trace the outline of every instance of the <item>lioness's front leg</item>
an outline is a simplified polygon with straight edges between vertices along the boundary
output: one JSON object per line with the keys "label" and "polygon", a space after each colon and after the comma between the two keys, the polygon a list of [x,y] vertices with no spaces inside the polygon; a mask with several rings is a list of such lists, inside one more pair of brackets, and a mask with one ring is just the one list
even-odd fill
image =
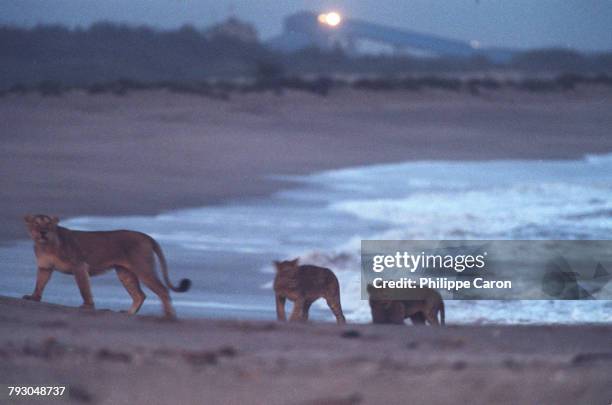
{"label": "lioness's front leg", "polygon": [[415,325],[425,325],[426,323],[426,318],[423,312],[417,312],[412,315],[409,316],[414,326]]}
{"label": "lioness's front leg", "polygon": [[305,303],[305,299],[300,297],[301,298],[297,298],[294,302],[293,309],[289,319],[291,321],[303,321],[303,308]]}
{"label": "lioness's front leg", "polygon": [[77,285],[80,291],[83,301],[82,308],[94,309],[94,304],[93,297],[91,291],[89,275],[89,266],[86,264],[82,264],[77,266],[73,271]]}
{"label": "lioness's front leg", "polygon": [[44,289],[50,278],[52,274],[53,270],[52,268],[38,267],[36,283],[34,291],[31,295],[24,295],[22,299],[37,301],[41,300]]}
{"label": "lioness's front leg", "polygon": [[304,304],[304,305],[302,309],[302,318],[304,321],[308,321],[309,317],[309,312],[310,308],[314,301],[315,300],[307,299]]}
{"label": "lioness's front leg", "polygon": [[277,319],[280,321],[286,321],[285,306],[286,298],[283,296],[277,294],[276,297],[276,303]]}

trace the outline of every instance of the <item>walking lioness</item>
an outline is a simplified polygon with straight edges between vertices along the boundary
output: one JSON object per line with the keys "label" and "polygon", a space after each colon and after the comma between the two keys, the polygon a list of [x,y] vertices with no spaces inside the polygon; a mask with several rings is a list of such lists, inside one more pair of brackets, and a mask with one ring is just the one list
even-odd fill
{"label": "walking lioness", "polygon": [[298,258],[291,261],[274,262],[276,273],[274,281],[274,289],[276,300],[277,318],[282,321],[286,321],[285,306],[286,299],[293,301],[294,305],[289,321],[304,321],[308,320],[309,309],[313,302],[320,298],[324,298],[336,318],[338,324],[345,324],[345,318],[341,309],[339,284],[333,272],[329,269],[311,265],[298,265]]}
{"label": "walking lioness", "polygon": [[24,299],[40,301],[45,287],[54,269],[74,276],[83,300],[82,308],[94,308],[94,303],[91,291],[89,277],[97,275],[114,268],[120,280],[134,301],[127,313],[136,314],[146,298],[140,286],[140,280],[161,299],[165,315],[169,317],[175,317],[168,290],[156,275],[154,253],[157,255],[165,283],[172,291],[183,292],[188,290],[191,284],[190,280],[182,279],[178,287],[172,285],[169,280],[166,261],[159,245],[154,239],[143,233],[125,230],[88,232],[71,230],[57,225],[60,219],[46,215],[26,215],[25,220],[30,236],[33,240],[38,269],[34,292],[30,295],[24,295]]}

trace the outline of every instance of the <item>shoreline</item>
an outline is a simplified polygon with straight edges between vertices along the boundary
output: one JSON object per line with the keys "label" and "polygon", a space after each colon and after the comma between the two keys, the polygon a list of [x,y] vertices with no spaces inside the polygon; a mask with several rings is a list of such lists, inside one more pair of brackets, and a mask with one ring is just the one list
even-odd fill
{"label": "shoreline", "polygon": [[270,404],[332,404],[415,403],[442,404],[453,402],[481,404],[546,403],[566,404],[585,403],[605,403],[612,393],[609,383],[612,360],[608,338],[612,332],[612,325],[586,325],[506,326],[502,325],[429,327],[350,324],[342,326],[327,323],[287,324],[268,321],[239,321],[200,319],[181,319],[174,323],[150,316],[132,316],[106,311],[86,311],[50,304],[0,297],[0,317],[5,327],[0,334],[0,374],[5,384],[67,386],[67,400],[71,403],[181,402],[191,403],[203,397],[214,403],[236,404],[254,401]]}
{"label": "shoreline", "polygon": [[48,212],[62,217],[152,214],[177,209],[221,204],[246,198],[266,196],[281,189],[298,186],[290,181],[275,179],[268,176],[304,174],[347,167],[420,160],[569,159],[612,152],[612,141],[606,132],[611,125],[612,92],[607,88],[558,94],[531,94],[502,91],[478,97],[450,92],[382,93],[364,91],[338,90],[325,97],[289,92],[280,97],[270,94],[242,95],[223,101],[187,95],[143,91],[125,96],[72,94],[56,97],[30,95],[0,98],[0,115],[6,123],[0,160],[1,185],[7,196],[0,204],[3,229],[0,233],[0,243],[27,237],[20,217],[27,212]]}

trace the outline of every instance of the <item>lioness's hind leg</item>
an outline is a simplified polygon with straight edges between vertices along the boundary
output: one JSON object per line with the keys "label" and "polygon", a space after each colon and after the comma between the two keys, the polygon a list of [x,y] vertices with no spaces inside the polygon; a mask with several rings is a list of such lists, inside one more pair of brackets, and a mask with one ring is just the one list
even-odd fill
{"label": "lioness's hind leg", "polygon": [[431,309],[427,311],[426,316],[429,323],[433,326],[439,326],[439,322],[437,316],[437,310],[435,309]]}
{"label": "lioness's hind leg", "polygon": [[141,281],[159,297],[162,302],[163,307],[165,316],[169,318],[175,318],[176,314],[172,305],[168,289],[154,274],[144,273],[139,276]]}
{"label": "lioness's hind leg", "polygon": [[137,277],[124,268],[116,267],[116,273],[119,279],[131,297],[133,301],[132,305],[127,312],[130,314],[136,314],[141,307],[146,297],[140,286],[140,284]]}
{"label": "lioness's hind leg", "polygon": [[333,296],[332,297],[326,298],[326,301],[331,310],[335,316],[338,324],[342,324],[346,323],[346,322],[341,306],[339,294]]}

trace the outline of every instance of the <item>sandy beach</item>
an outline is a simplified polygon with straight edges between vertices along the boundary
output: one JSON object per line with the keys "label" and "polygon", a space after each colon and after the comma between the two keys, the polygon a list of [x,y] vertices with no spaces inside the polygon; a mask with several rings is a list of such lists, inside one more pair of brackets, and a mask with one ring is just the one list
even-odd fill
{"label": "sandy beach", "polygon": [[[477,96],[449,91],[391,92],[335,90],[327,98],[294,91],[278,96],[271,94],[233,94],[229,101],[160,91],[135,91],[123,96],[87,94],[75,91],[56,97],[10,95],[0,98],[1,139],[0,162],[0,221],[0,242],[6,243],[4,277],[21,270],[19,282],[6,295],[28,293],[34,283],[33,259],[28,248],[10,242],[27,237],[21,216],[40,211],[65,217],[83,216],[149,215],[176,209],[242,201],[293,186],[285,180],[274,179],[275,175],[309,174],[316,171],[382,163],[428,160],[459,161],[581,159],[586,155],[612,153],[612,90],[603,87],[581,88],[566,92],[536,93],[509,90],[484,92]],[[496,404],[608,404],[612,396],[612,325],[575,323],[571,325],[455,325],[449,312],[450,325],[443,328],[350,324],[340,327],[330,323],[289,324],[251,320],[188,319],[179,309],[180,320],[172,323],[151,315],[132,316],[104,310],[90,312],[48,303],[76,291],[71,278],[59,275],[51,283],[56,298],[41,304],[0,296],[0,383],[26,385],[64,385],[70,403],[115,404],[141,403],[282,404],[444,404],[453,403]],[[194,274],[194,289],[208,300],[249,291],[269,305],[261,317],[273,316],[272,291],[260,287],[272,277],[246,261],[246,253],[200,254],[187,257],[170,256],[172,279]],[[94,284],[94,292],[125,294],[113,275]],[[222,278],[244,278],[244,292]],[[159,313],[154,300],[145,313]],[[221,269],[225,272],[213,280],[211,274]]]}
{"label": "sandy beach", "polygon": [[0,318],[4,329],[0,337],[0,378],[4,384],[38,384],[67,386],[66,397],[70,403],[115,404],[141,403],[280,404],[422,404],[472,403],[477,404],[607,404],[612,396],[612,353],[610,345],[611,326],[451,326],[443,328],[359,325],[307,324],[281,324],[273,322],[192,320],[164,321],[151,317],[134,317],[106,311],[83,312],[73,308],[0,298]]}
{"label": "sandy beach", "polygon": [[153,214],[165,210],[199,206],[266,194],[288,185],[265,176],[281,174],[304,174],[319,170],[378,163],[433,159],[459,160],[580,158],[586,155],[612,152],[612,139],[608,130],[612,127],[612,91],[604,86],[564,92],[534,93],[523,91],[493,91],[476,96],[449,91],[393,92],[338,90],[325,97],[299,92],[286,92],[282,97],[271,94],[233,94],[229,101],[157,91],[135,91],[124,96],[88,94],[74,91],[59,97],[45,97],[35,94],[0,97],[0,111],[2,148],[0,152],[0,187],[3,191],[0,207],[0,241],[26,238],[21,218],[24,213],[44,212],[66,217],[81,215]]}

